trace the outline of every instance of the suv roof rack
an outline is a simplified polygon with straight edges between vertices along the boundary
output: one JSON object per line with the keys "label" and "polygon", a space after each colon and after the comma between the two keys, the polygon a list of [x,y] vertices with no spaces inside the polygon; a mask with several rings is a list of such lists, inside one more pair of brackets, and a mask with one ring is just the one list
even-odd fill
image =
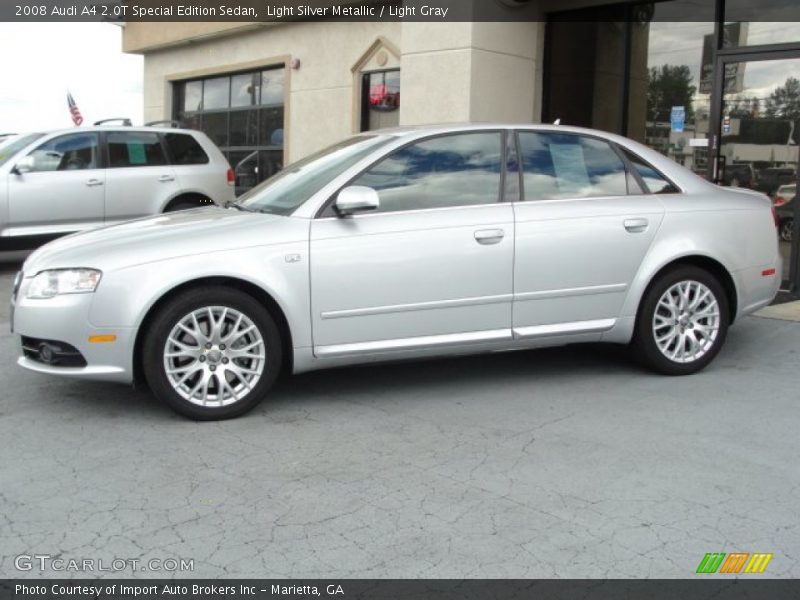
{"label": "suv roof rack", "polygon": [[132,121],[128,118],[109,118],[94,122],[94,125],[97,126],[104,125],[111,122],[117,121],[121,122],[121,126],[132,126]]}
{"label": "suv roof rack", "polygon": [[180,122],[173,120],[158,120],[156,121],[145,122],[144,126],[149,127],[162,126],[166,125],[173,128],[180,128],[181,126]]}

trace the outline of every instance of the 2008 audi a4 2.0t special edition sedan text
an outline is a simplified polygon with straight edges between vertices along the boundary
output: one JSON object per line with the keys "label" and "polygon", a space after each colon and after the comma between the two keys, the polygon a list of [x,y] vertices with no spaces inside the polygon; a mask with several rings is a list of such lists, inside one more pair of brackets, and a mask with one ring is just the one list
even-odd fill
{"label": "2008 audi a4 2.0t special edition sedan text", "polygon": [[620,136],[565,126],[467,125],[386,130],[354,136],[291,165],[230,205],[160,215],[74,235],[45,245],[27,259],[14,287],[12,325],[21,345],[20,366],[43,373],[129,383],[143,378],[154,393],[179,413],[198,420],[239,416],[266,397],[278,374],[377,361],[484,352],[598,341],[631,345],[633,355],[657,372],[672,375],[692,374],[712,362],[735,320],[770,303],[778,290],[781,268],[774,216],[765,195],[715,186],[646,147]]}

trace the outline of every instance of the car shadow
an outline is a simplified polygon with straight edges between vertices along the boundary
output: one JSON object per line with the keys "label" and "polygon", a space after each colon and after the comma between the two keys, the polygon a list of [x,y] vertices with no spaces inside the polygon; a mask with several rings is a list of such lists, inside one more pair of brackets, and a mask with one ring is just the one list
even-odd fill
{"label": "car shadow", "polygon": [[[475,389],[490,390],[511,385],[522,385],[529,381],[531,386],[548,381],[573,377],[631,375],[642,371],[630,358],[625,347],[607,344],[584,344],[543,349],[344,367],[296,375],[281,375],[265,401],[242,418],[271,418],[276,412],[323,403],[330,404],[368,401],[380,403],[385,392],[401,390],[410,398],[441,396],[446,398]],[[110,383],[57,379],[53,378],[46,383],[48,410],[58,410],[67,420],[80,420],[91,414],[104,420],[122,418],[150,422],[167,420],[187,422],[154,397],[144,383],[134,387]]]}

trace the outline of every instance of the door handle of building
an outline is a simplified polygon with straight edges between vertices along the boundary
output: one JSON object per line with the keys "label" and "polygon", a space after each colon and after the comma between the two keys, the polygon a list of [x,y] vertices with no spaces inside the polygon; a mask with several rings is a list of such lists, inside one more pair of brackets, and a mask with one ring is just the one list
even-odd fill
{"label": "door handle of building", "polygon": [[626,219],[623,223],[625,228],[628,232],[635,233],[642,232],[646,230],[650,222],[645,218],[632,218],[630,219]]}
{"label": "door handle of building", "polygon": [[99,179],[93,178],[86,181],[86,186],[90,187],[103,185],[103,181]]}
{"label": "door handle of building", "polygon": [[501,229],[488,229],[484,230],[478,230],[474,232],[474,238],[479,244],[488,245],[500,243],[504,236],[504,231]]}
{"label": "door handle of building", "polygon": [[162,182],[170,182],[175,180],[175,177],[171,175],[163,175],[159,177],[159,181]]}

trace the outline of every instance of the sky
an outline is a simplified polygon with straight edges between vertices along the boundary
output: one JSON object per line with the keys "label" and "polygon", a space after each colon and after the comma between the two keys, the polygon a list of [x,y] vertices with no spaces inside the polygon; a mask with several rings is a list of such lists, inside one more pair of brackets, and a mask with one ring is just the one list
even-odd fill
{"label": "sky", "polygon": [[73,127],[66,99],[67,91],[71,92],[87,124],[104,118],[129,117],[136,124],[142,124],[143,104],[142,91],[143,61],[141,56],[121,53],[121,28],[109,23],[2,23],[0,27],[0,82],[0,133],[37,131]]}

